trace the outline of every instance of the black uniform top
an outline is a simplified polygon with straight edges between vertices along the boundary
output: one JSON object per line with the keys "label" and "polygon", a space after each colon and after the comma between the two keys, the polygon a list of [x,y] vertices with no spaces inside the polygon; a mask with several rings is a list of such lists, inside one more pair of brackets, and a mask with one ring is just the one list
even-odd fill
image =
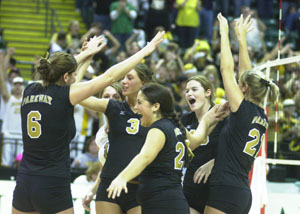
{"label": "black uniform top", "polygon": [[[195,155],[191,162],[190,163],[187,169],[185,177],[184,184],[193,183],[193,177],[195,172],[198,168],[212,159],[214,159],[218,143],[219,135],[221,131],[223,125],[223,121],[218,123],[218,124],[208,137],[205,143],[201,145],[193,151],[194,155]],[[196,130],[199,124],[195,112],[189,112],[182,115],[181,120],[182,124],[185,126],[188,131],[192,132]]]}
{"label": "black uniform top", "polygon": [[69,99],[70,86],[65,86],[51,85],[44,87],[39,83],[34,83],[29,85],[28,85],[24,91],[21,108],[22,128],[24,149],[22,161],[19,170],[19,172],[27,174],[53,176],[68,178],[70,177],[70,156],[69,145],[74,136],[76,131],[74,118],[73,116],[74,108]]}
{"label": "black uniform top", "polygon": [[230,115],[225,124],[221,132],[220,137],[221,140],[218,146],[217,154],[214,167],[211,176],[210,185],[227,185],[249,189],[249,185],[248,174],[251,168],[251,166],[260,148],[262,140],[264,140],[264,135],[268,125],[268,121],[263,109],[251,102],[243,100],[238,110]]}
{"label": "black uniform top", "polygon": [[182,169],[183,168],[186,151],[183,138],[180,131],[170,119],[164,118],[153,123],[150,128],[156,128],[160,130],[164,133],[166,140],[164,145],[162,149],[158,154],[154,161],[144,169],[139,179],[141,184],[143,184],[143,191],[148,192],[167,189],[169,188],[176,187],[181,185]]}
{"label": "black uniform top", "polygon": [[101,173],[101,178],[105,178],[114,179],[129,163],[140,151],[145,141],[148,130],[148,128],[140,125],[140,116],[132,111],[129,105],[125,102],[121,102],[110,99],[105,113],[108,119],[109,125],[109,130],[108,137],[110,146],[105,164]]}

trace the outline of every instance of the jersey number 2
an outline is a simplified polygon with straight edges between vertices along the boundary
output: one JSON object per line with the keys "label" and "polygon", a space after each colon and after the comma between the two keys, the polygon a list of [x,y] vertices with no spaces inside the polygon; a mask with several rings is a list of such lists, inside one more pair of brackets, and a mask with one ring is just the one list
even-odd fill
{"label": "jersey number 2", "polygon": [[175,164],[174,168],[178,170],[181,170],[183,166],[184,162],[182,159],[183,159],[185,152],[185,146],[182,142],[178,142],[176,145],[176,152],[180,152],[179,153],[176,157],[175,156],[174,163],[175,161],[174,166]]}
{"label": "jersey number 2", "polygon": [[30,138],[34,138],[35,139],[40,137],[41,133],[41,126],[39,122],[37,122],[41,120],[41,114],[37,111],[32,111],[28,113],[27,118],[27,134],[28,134]]}
{"label": "jersey number 2", "polygon": [[[256,129],[255,128],[250,130],[248,135],[254,139],[247,142],[245,147],[243,151],[245,153],[253,157],[256,157],[258,153],[256,148],[255,147],[257,144],[264,141],[265,134],[264,133],[261,137],[260,134],[260,132]],[[258,149],[259,150],[260,146]]]}

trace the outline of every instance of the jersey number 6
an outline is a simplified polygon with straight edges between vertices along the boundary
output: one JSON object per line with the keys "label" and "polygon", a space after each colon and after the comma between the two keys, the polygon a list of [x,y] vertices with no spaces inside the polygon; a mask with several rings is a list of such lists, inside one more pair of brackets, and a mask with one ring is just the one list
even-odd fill
{"label": "jersey number 6", "polygon": [[28,113],[27,118],[27,134],[28,134],[30,138],[34,138],[35,139],[40,137],[41,133],[41,126],[39,122],[37,122],[41,120],[41,114],[37,111],[32,111]]}

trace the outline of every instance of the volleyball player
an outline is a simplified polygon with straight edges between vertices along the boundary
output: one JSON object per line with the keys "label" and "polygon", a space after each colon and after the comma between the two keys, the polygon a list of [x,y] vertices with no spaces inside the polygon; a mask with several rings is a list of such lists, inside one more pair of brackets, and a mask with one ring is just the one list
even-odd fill
{"label": "volleyball player", "polygon": [[127,183],[133,179],[141,173],[139,189],[137,195],[138,200],[141,205],[143,214],[163,213],[166,214],[185,214],[189,213],[189,207],[184,196],[181,185],[182,169],[184,165],[187,149],[185,144],[186,136],[186,132],[184,128],[180,123],[175,113],[172,96],[167,88],[157,83],[151,83],[142,87],[138,94],[136,108],[141,115],[141,124],[146,127],[150,127],[146,140],[140,152],[129,164],[112,182],[107,190],[109,198],[119,197],[123,189],[129,194],[131,189],[127,188]]}
{"label": "volleyball player", "polygon": [[77,62],[81,62],[78,69],[86,68],[86,64],[89,64],[92,55],[100,51],[105,45],[103,37],[94,37],[89,41],[85,50],[75,58],[71,55],[59,52],[52,55],[49,59],[41,59],[40,65],[37,69],[43,82],[30,84],[24,91],[21,109],[22,125],[24,148],[23,158],[19,170],[13,197],[13,205],[12,214],[27,213],[63,213],[65,214],[74,213],[70,187],[70,159],[69,144],[75,133],[75,126],[73,114],[74,107],[73,106],[90,96],[100,91],[105,87],[118,80],[122,77],[143,58],[151,53],[161,41],[162,34],[159,33],[150,43],[140,51],[128,59],[112,67],[102,75],[92,80],[82,83],[74,83],[76,74]]}
{"label": "volleyball player", "polygon": [[[121,83],[122,85],[122,93],[126,98],[126,102],[121,102],[109,99],[100,99],[93,97],[87,99],[81,103],[83,106],[92,110],[104,113],[108,120],[109,126],[108,139],[110,144],[105,164],[101,173],[101,182],[100,182],[96,197],[96,213],[101,214],[112,213],[116,214],[120,213],[137,214],[141,213],[141,209],[136,199],[137,181],[133,181],[129,184],[130,194],[123,194],[117,199],[108,198],[106,190],[111,182],[126,166],[141,149],[148,131],[148,128],[141,126],[140,121],[140,115],[134,110],[137,94],[139,90],[144,84],[152,81],[152,73],[146,65],[140,63],[131,70],[124,78]],[[159,32],[155,38],[155,48],[161,41],[161,39],[164,34],[163,32]]]}
{"label": "volleyball player", "polygon": [[269,93],[269,97],[270,101],[274,101],[279,92],[277,86],[266,78],[261,72],[252,70],[246,44],[246,33],[250,30],[251,22],[249,16],[244,20],[242,16],[240,22],[236,24],[235,30],[238,34],[239,46],[239,57],[240,63],[244,64],[244,68],[248,67],[249,70],[239,69],[238,84],[234,74],[234,63],[230,47],[228,35],[228,24],[226,19],[221,14],[217,14],[220,26],[221,44],[221,72],[226,93],[230,105],[231,113],[220,134],[221,141],[218,145],[217,155],[215,160],[215,164],[210,179],[209,195],[205,211],[206,214],[230,213],[235,214],[244,214],[248,213],[251,206],[252,197],[249,186],[248,175],[252,164],[259,150],[264,137],[265,132],[268,127],[268,121],[263,108],[264,97]]}
{"label": "volleyball player", "polygon": [[[185,214],[189,213],[189,208],[182,191],[181,182],[182,170],[184,163],[186,150],[185,141],[185,128],[180,124],[175,112],[172,97],[167,88],[156,83],[151,83],[142,87],[138,94],[136,108],[141,115],[141,124],[146,127],[150,127],[144,146],[140,152],[110,185],[108,197],[115,198],[116,195],[120,195],[121,189],[114,191],[114,188],[121,188],[129,181],[133,179],[142,172],[139,179],[140,183],[139,189],[137,195],[138,200],[141,205],[143,214],[152,213],[170,213],[175,214],[180,213]],[[130,189],[125,186],[125,192],[130,195]]]}
{"label": "volleyball player", "polygon": [[[194,157],[188,167],[186,173],[184,177],[183,188],[184,194],[188,202],[190,209],[191,214],[203,213],[206,203],[208,195],[209,182],[208,175],[204,175],[203,182],[201,182],[202,178],[199,178],[200,182],[199,183],[195,183],[193,178],[196,171],[199,167],[205,164],[210,161],[214,162],[215,153],[218,141],[219,134],[221,130],[223,122],[220,122],[217,126],[207,138],[205,142],[195,149],[193,148]],[[206,77],[202,75],[198,75],[188,78],[185,91],[185,98],[191,110],[191,112],[184,113],[181,119],[182,123],[189,132],[194,132],[203,116],[207,112],[214,106],[214,94],[213,87]]]}
{"label": "volleyball player", "polygon": [[[83,208],[90,212],[90,207],[89,205],[93,199],[97,192],[100,182],[100,175],[106,159],[109,148],[108,133],[109,128],[107,122],[105,122],[103,126],[98,130],[95,141],[99,149],[98,153],[98,157],[100,162],[100,171],[98,175],[96,180],[93,185],[85,195],[82,201]],[[112,99],[120,101],[120,102],[125,100],[125,98],[122,93],[121,83],[117,82],[109,86],[108,86],[101,92],[99,97],[102,98]]]}

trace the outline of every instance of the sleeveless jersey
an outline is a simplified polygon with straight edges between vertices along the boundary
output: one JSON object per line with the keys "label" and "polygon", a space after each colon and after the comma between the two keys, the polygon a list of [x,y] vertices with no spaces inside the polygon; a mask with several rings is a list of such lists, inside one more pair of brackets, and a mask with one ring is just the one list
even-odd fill
{"label": "sleeveless jersey", "polygon": [[114,179],[129,163],[140,151],[144,143],[148,130],[148,128],[141,126],[140,121],[140,115],[133,112],[127,102],[122,102],[110,99],[106,109],[105,114],[107,116],[109,124],[109,134],[108,132],[109,149],[106,160],[105,164],[101,173],[101,178],[105,178]]}
{"label": "sleeveless jersey", "polygon": [[[222,128],[224,121],[220,121],[215,128],[207,138],[204,144],[201,145],[193,151],[194,155],[195,155],[191,162],[190,163],[187,169],[187,174],[191,174],[193,178],[195,172],[198,168],[212,159],[215,158],[215,154],[218,143],[219,135]],[[181,121],[185,128],[190,132],[192,132],[196,130],[199,124],[195,112],[190,112],[183,114],[181,118]]]}
{"label": "sleeveless jersey", "polygon": [[69,99],[70,86],[59,86],[54,84],[44,87],[39,83],[34,83],[29,85],[28,85],[24,91],[21,109],[22,126],[24,149],[23,158],[19,170],[19,172],[27,174],[38,175],[54,176],[67,178],[70,177],[70,156],[69,145],[71,140],[75,134],[75,124],[73,114],[74,108]]}
{"label": "sleeveless jersey", "polygon": [[150,192],[162,190],[174,187],[182,186],[181,185],[182,169],[184,165],[184,161],[186,153],[186,149],[184,143],[184,139],[180,131],[170,119],[164,118],[153,123],[150,128],[156,128],[160,130],[164,133],[166,140],[164,145],[162,149],[152,163],[147,166],[141,174],[139,179],[142,186],[141,192]]}
{"label": "sleeveless jersey", "polygon": [[214,167],[211,176],[210,185],[226,185],[249,189],[249,185],[248,174],[251,168],[251,166],[260,148],[262,140],[264,140],[265,132],[268,126],[268,121],[263,109],[251,102],[243,100],[238,110],[230,115],[225,124],[221,132]]}

